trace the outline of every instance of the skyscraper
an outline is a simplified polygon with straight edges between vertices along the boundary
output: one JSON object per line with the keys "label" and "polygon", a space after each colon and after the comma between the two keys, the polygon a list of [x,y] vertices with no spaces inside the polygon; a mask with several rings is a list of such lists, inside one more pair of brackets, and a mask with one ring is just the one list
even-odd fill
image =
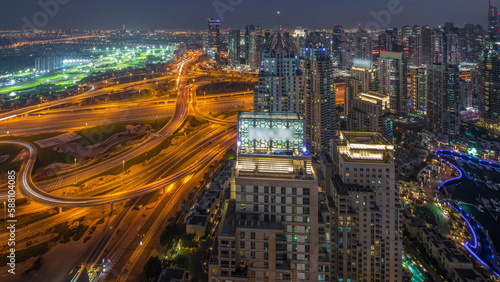
{"label": "skyscraper", "polygon": [[407,82],[408,80],[408,95],[410,98],[411,108],[411,112],[420,116],[424,116],[427,111],[427,76],[425,68],[413,68],[409,70]]}
{"label": "skyscraper", "polygon": [[252,58],[250,52],[251,54],[252,42],[252,33],[255,32],[255,26],[253,25],[249,25],[245,26],[245,35],[244,33],[245,39],[245,52],[244,50],[245,56],[245,64],[247,65],[251,65],[251,62]]}
{"label": "skyscraper", "polygon": [[458,67],[453,65],[436,64],[428,65],[427,72],[427,89],[428,93],[427,97],[428,101],[427,112],[427,127],[436,135],[438,139],[444,142],[454,142],[460,131],[459,108],[459,95],[458,91],[459,73]]}
{"label": "skyscraper", "polygon": [[378,77],[380,88],[379,92],[383,94],[388,94],[390,97],[390,101],[391,113],[397,115],[402,116],[406,115],[408,103],[406,85],[406,65],[403,59],[402,53],[394,52],[381,52],[378,61]]}
{"label": "skyscraper", "polygon": [[312,159],[304,150],[304,119],[299,115],[292,113],[240,113],[238,120],[238,155],[231,186],[233,192],[230,200],[226,202],[210,264],[209,281],[329,281],[330,267],[327,238],[327,225],[319,211],[322,192],[312,166]]}
{"label": "skyscraper", "polygon": [[230,29],[229,32],[228,54],[228,62],[230,66],[234,67],[240,65],[240,30],[238,29]]}
{"label": "skyscraper", "polygon": [[355,58],[368,59],[372,59],[372,38],[370,34],[365,30],[360,27],[357,28],[359,29],[355,32],[354,39],[354,48]]}
{"label": "skyscraper", "polygon": [[483,52],[479,65],[479,88],[480,116],[488,122],[500,122],[500,50],[485,49]]}
{"label": "skyscraper", "polygon": [[301,49],[301,68],[304,74],[304,89],[306,128],[306,135],[307,147],[315,156],[329,151],[330,140],[335,136],[336,119],[335,112],[335,93],[333,87],[333,65],[328,52],[327,44],[323,36],[316,32],[310,32],[306,38],[305,44]]}
{"label": "skyscraper", "polygon": [[376,77],[376,71],[371,60],[363,59],[353,59],[353,66],[350,71],[351,76],[346,78],[345,85],[345,100],[344,111],[345,115],[349,115],[350,104],[359,94],[363,92],[374,91],[378,91],[378,85]]}
{"label": "skyscraper", "polygon": [[261,65],[254,95],[254,110],[257,112],[283,112],[304,114],[304,108],[303,77],[302,72],[299,68],[299,53],[294,44],[280,28],[271,35],[265,44],[261,49]]}
{"label": "skyscraper", "polygon": [[446,59],[445,35],[441,32],[439,31],[435,31],[437,32],[434,32],[432,37],[431,56],[431,62],[437,64],[441,64],[445,63]]}
{"label": "skyscraper", "polygon": [[208,21],[207,47],[206,51],[209,57],[210,61],[216,64],[218,64],[220,56],[220,46],[221,42],[220,37],[220,25],[221,21],[218,19],[213,19],[209,18]]}
{"label": "skyscraper", "polygon": [[352,101],[347,120],[347,130],[351,131],[370,132],[377,132],[379,133],[390,142],[392,142],[393,136],[393,121],[390,112],[389,99],[389,95],[371,91],[366,93],[362,93]]}
{"label": "skyscraper", "polygon": [[478,63],[481,53],[484,48],[485,44],[485,33],[481,25],[465,24],[464,29],[464,52],[463,57],[464,61],[472,63]]}
{"label": "skyscraper", "polygon": [[339,69],[342,69],[342,57],[343,47],[342,43],[344,31],[343,26],[338,25],[334,25],[333,29],[332,38],[332,57],[334,65]]}
{"label": "skyscraper", "polygon": [[446,60],[445,60],[447,64],[452,64],[457,65],[461,63],[462,61],[462,55],[461,40],[458,34],[450,32],[445,35],[446,42]]}
{"label": "skyscraper", "polygon": [[427,64],[432,62],[432,57],[433,37],[434,31],[429,28],[426,26],[424,26],[421,31],[420,42],[420,46],[419,62],[421,62],[421,64]]}
{"label": "skyscraper", "polygon": [[396,186],[394,158],[394,146],[378,133],[362,132],[340,132],[338,138],[333,141],[332,156],[334,171],[332,179],[332,193],[330,201],[331,217],[331,229],[332,281],[402,281],[402,268],[401,259],[402,255],[401,208],[398,190]]}
{"label": "skyscraper", "polygon": [[494,6],[491,4],[491,0],[489,0],[488,21],[488,32],[490,36],[490,41],[493,42],[499,42],[500,38],[500,15],[498,9],[498,7]]}
{"label": "skyscraper", "polygon": [[249,63],[250,68],[255,70],[259,69],[261,61],[260,54],[260,50],[262,46],[264,43],[264,37],[262,29],[259,24],[255,30],[250,32],[250,36],[249,41],[250,42],[249,49],[249,60],[248,65]]}

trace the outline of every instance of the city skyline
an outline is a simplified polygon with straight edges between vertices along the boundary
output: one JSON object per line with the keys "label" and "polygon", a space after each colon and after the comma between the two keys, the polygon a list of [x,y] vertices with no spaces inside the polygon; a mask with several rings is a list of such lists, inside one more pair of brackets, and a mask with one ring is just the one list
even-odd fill
{"label": "city skyline", "polygon": [[120,1],[33,0],[28,4],[2,4],[0,30],[0,198],[3,202],[0,239],[0,277],[6,281],[89,281],[188,281],[211,282],[265,281],[412,282],[500,282],[500,59],[500,0],[395,0],[267,1],[258,0]]}
{"label": "city skyline", "polygon": [[[66,28],[83,29],[118,29],[124,26],[134,29],[204,29],[204,18],[209,17],[223,19],[223,28],[242,28],[247,24],[260,22],[264,28],[270,28],[280,24],[289,28],[300,26],[311,28],[330,28],[335,24],[343,25],[347,28],[353,28],[359,25],[373,28],[373,22],[382,28],[400,26],[404,24],[438,26],[448,22],[453,22],[458,26],[468,23],[487,25],[485,13],[489,1],[450,0],[440,1],[425,0],[413,1],[401,0],[375,1],[357,0],[348,2],[315,0],[304,5],[297,1],[276,1],[269,3],[260,0],[254,1],[230,1],[222,0],[208,1],[194,0],[189,6],[182,3],[170,3],[152,0],[135,3],[131,1],[107,1],[98,3],[94,0],[82,2],[67,0],[49,0],[26,4],[14,2],[4,3],[0,16],[3,20],[0,24],[0,30],[18,30],[31,26],[28,22],[41,29],[62,29]],[[498,6],[500,2],[492,1],[492,4]],[[428,9],[430,4],[434,9]],[[279,18],[276,11],[280,12]]]}

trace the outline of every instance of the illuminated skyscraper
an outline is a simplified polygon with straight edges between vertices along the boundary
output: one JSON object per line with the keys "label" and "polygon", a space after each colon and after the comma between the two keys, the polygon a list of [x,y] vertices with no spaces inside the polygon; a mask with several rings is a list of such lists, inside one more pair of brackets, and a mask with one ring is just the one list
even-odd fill
{"label": "illuminated skyscraper", "polygon": [[[304,149],[304,121],[301,116],[293,113],[240,113],[238,120],[238,154],[231,185],[231,199],[224,204],[224,209],[209,267],[209,281],[330,281],[330,265],[327,234],[328,225],[320,212],[321,201],[325,200],[312,166],[312,159]],[[325,216],[329,213],[326,209]]]}
{"label": "illuminated skyscraper", "polygon": [[408,96],[410,97],[411,107],[411,112],[420,116],[425,116],[427,109],[427,76],[425,68],[413,68],[409,70],[408,79]]}
{"label": "illuminated skyscraper", "polygon": [[345,109],[344,111],[345,115],[349,115],[349,110],[351,106],[350,103],[363,92],[374,91],[378,91],[378,86],[376,78],[376,70],[373,66],[373,62],[371,60],[363,59],[353,59],[353,66],[350,71],[351,76],[346,78],[345,87]]}
{"label": "illuminated skyscraper", "polygon": [[249,61],[247,61],[247,64],[249,64],[250,68],[255,70],[259,69],[261,61],[260,54],[260,50],[262,46],[264,43],[264,36],[262,28],[258,24],[254,31],[250,31],[249,38],[249,52],[248,50]]}
{"label": "illuminated skyscraper", "polygon": [[251,65],[251,61],[252,59],[251,55],[252,41],[252,33],[255,32],[255,26],[253,25],[247,25],[245,28],[245,52],[244,50],[245,56],[245,64],[247,65]]}
{"label": "illuminated skyscraper", "polygon": [[261,49],[261,64],[258,79],[255,90],[254,99],[254,110],[257,112],[271,112],[275,113],[279,112],[304,114],[304,100],[303,77],[302,72],[299,68],[299,53],[295,45],[280,28],[271,35],[268,40]]}
{"label": "illuminated skyscraper", "polygon": [[365,30],[360,27],[357,28],[359,29],[355,32],[354,39],[354,48],[355,58],[366,59],[372,59],[372,36]]}
{"label": "illuminated skyscraper", "polygon": [[220,46],[221,42],[220,37],[220,25],[221,21],[218,19],[210,19],[209,17],[208,22],[207,47],[206,51],[209,57],[210,61],[217,64],[219,62],[220,56]]}
{"label": "illuminated skyscraper", "polygon": [[380,87],[379,92],[383,94],[388,94],[390,97],[390,101],[391,113],[401,116],[406,115],[408,102],[406,86],[406,65],[403,59],[402,53],[394,52],[381,52],[378,61],[378,78]]}
{"label": "illuminated skyscraper", "polygon": [[306,133],[307,147],[315,156],[325,152],[329,152],[330,141],[335,135],[336,120],[335,113],[335,93],[333,87],[333,65],[328,53],[327,45],[323,36],[316,32],[310,32],[306,38],[305,44],[301,49],[301,68],[304,73]]}
{"label": "illuminated skyscraper", "polygon": [[331,217],[331,233],[332,281],[402,281],[402,262],[401,206],[398,189],[396,185],[394,157],[394,146],[379,133],[367,132],[339,132],[339,137],[333,141],[332,150],[333,177],[331,179],[332,191],[330,203]]}
{"label": "illuminated skyscraper", "polygon": [[491,4],[491,0],[489,0],[488,21],[488,31],[490,35],[490,40],[493,42],[499,42],[500,38],[500,15],[498,9],[498,7],[496,7]]}
{"label": "illuminated skyscraper", "polygon": [[351,131],[372,132],[377,132],[381,134],[390,142],[392,142],[393,136],[393,120],[390,113],[389,99],[389,95],[371,91],[366,93],[362,93],[352,101],[347,120],[347,130]]}
{"label": "illuminated skyscraper", "polygon": [[489,122],[500,122],[500,50],[485,49],[483,52],[479,65],[479,89],[480,111],[480,116]]}
{"label": "illuminated skyscraper", "polygon": [[343,47],[342,43],[344,35],[343,36],[344,32],[343,26],[338,25],[334,25],[332,36],[332,56],[333,62],[336,67],[340,69],[342,69],[342,57]]}
{"label": "illuminated skyscraper", "polygon": [[458,67],[452,65],[436,64],[428,65],[427,72],[427,98],[428,102],[427,111],[427,127],[436,135],[438,139],[444,142],[455,142],[460,132],[459,107],[459,95],[458,91],[459,73]]}
{"label": "illuminated skyscraper", "polygon": [[228,61],[229,65],[234,67],[240,65],[240,30],[238,29],[234,29],[229,30],[229,35],[228,40],[229,38],[228,49]]}

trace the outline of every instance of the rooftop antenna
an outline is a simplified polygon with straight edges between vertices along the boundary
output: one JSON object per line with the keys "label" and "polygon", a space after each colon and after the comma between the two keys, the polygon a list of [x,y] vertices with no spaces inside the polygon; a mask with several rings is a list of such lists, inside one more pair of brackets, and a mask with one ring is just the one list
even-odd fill
{"label": "rooftop antenna", "polygon": [[280,18],[280,11],[277,11],[278,26],[278,29],[281,29]]}

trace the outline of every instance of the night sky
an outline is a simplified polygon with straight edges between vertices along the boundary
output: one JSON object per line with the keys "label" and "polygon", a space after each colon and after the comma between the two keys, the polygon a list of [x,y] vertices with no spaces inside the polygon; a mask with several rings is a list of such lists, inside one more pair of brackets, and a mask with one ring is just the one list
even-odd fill
{"label": "night sky", "polygon": [[[389,2],[400,3],[397,9],[400,13],[392,14],[389,23],[382,21],[381,27],[421,24],[438,26],[450,21],[461,27],[464,22],[486,25],[488,0],[310,0],[306,1],[292,0],[101,0],[22,0],[10,1],[2,0],[0,6],[0,30],[20,29],[24,26],[23,17],[33,23],[33,16],[38,15],[38,21],[43,29],[58,28],[97,29],[116,29],[125,24],[127,28],[180,29],[205,29],[207,17],[224,17],[222,28],[241,28],[248,24],[253,24],[260,20],[263,27],[270,28],[279,23],[275,11],[281,11],[279,22],[285,27],[292,28],[296,26],[326,28],[331,28],[333,24],[341,24],[348,28],[356,26],[357,24],[377,23],[371,13],[386,10]],[[45,18],[43,10],[37,2],[59,2],[59,11]],[[224,6],[230,10],[218,14],[214,6],[218,3],[223,11]],[[234,7],[227,3],[236,3]]]}

